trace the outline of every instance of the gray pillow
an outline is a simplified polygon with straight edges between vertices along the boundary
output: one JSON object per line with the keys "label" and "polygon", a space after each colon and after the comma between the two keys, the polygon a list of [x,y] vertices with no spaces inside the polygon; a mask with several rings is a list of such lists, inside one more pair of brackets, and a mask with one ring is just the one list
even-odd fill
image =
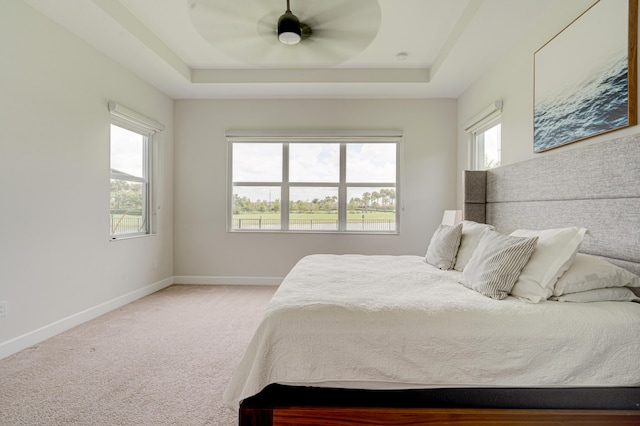
{"label": "gray pillow", "polygon": [[488,297],[496,299],[503,299],[507,297],[517,280],[521,271],[528,261],[536,247],[538,237],[531,238],[507,236],[494,231],[487,231],[484,235],[462,273],[461,282],[464,286],[474,290]]}
{"label": "gray pillow", "polygon": [[432,237],[425,258],[426,262],[443,270],[448,270],[452,269],[455,263],[456,256],[460,243],[462,232],[462,223],[454,226],[444,225],[439,225]]}

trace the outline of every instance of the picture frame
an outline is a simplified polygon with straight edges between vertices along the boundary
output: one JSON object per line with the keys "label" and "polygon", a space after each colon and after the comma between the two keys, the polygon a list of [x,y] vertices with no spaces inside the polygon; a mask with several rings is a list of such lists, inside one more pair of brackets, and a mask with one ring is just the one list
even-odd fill
{"label": "picture frame", "polygon": [[599,0],[538,50],[534,54],[534,152],[537,153],[637,124],[637,60],[638,0]]}

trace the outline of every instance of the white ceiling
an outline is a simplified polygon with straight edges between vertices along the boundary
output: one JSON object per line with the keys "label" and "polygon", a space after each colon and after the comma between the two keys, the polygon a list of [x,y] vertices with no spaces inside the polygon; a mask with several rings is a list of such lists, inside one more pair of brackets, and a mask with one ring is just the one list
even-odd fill
{"label": "white ceiling", "polygon": [[[202,22],[194,24],[205,3],[210,2],[213,13],[209,15],[213,28],[238,28],[227,24],[235,19],[244,25],[256,18],[263,25],[284,12],[287,0],[25,0],[31,5],[173,98],[457,98],[537,21],[554,0],[379,0],[379,26],[374,14],[360,15],[357,10],[349,10],[348,0],[291,0],[291,10],[304,21],[304,10],[314,6],[304,2],[321,2],[333,11],[346,11],[337,25],[357,33],[361,28],[374,27],[373,40],[357,52],[350,53],[347,59],[336,64],[320,65],[305,57],[286,62],[253,61],[248,59],[266,49],[304,49],[313,52],[320,40],[319,31],[297,46],[267,44],[256,31],[243,40],[237,50],[231,39],[208,42],[202,34]],[[341,31],[335,31],[332,43],[339,43]],[[400,52],[406,53],[406,59],[397,58]]]}

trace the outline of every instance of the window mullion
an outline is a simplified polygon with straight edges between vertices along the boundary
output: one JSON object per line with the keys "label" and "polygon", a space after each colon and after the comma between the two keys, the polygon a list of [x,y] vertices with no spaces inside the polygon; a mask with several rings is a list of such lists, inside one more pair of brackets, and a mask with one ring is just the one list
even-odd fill
{"label": "window mullion", "polygon": [[143,218],[146,218],[144,226],[145,233],[148,233],[150,229],[150,222],[151,218],[150,214],[151,210],[151,195],[149,182],[150,172],[150,154],[151,156],[150,147],[150,139],[148,135],[143,138],[144,153],[143,160],[143,171],[144,177],[146,181],[143,185]]}
{"label": "window mullion", "polygon": [[346,231],[347,225],[347,199],[346,176],[346,143],[340,143],[340,168],[339,172],[338,215],[338,223],[339,231]]}
{"label": "window mullion", "polygon": [[282,172],[281,195],[281,229],[285,231],[289,229],[290,205],[289,200],[289,143],[283,143],[282,146],[283,151],[282,154]]}

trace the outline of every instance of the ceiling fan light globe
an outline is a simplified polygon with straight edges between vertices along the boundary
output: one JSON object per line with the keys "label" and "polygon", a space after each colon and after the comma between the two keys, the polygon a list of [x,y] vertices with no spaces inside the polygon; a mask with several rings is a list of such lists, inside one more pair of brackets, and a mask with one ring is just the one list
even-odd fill
{"label": "ceiling fan light globe", "polygon": [[297,44],[301,41],[301,37],[300,35],[293,32],[284,32],[280,34],[279,34],[278,38],[281,43],[289,45],[293,45]]}
{"label": "ceiling fan light globe", "polygon": [[302,34],[300,23],[297,17],[288,9],[279,19],[277,29],[278,36],[278,40],[284,44],[296,44],[300,42]]}

